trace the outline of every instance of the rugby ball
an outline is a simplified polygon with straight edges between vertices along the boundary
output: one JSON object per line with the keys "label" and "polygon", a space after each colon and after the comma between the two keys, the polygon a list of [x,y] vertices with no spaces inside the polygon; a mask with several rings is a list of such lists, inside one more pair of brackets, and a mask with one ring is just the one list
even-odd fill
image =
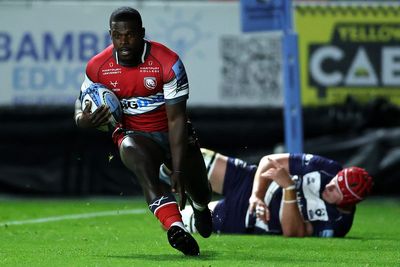
{"label": "rugby ball", "polygon": [[99,83],[93,83],[87,88],[82,91],[81,98],[82,110],[84,110],[88,101],[92,102],[91,110],[92,114],[96,109],[102,105],[107,105],[110,109],[111,114],[109,122],[97,128],[102,131],[111,131],[115,128],[117,123],[121,121],[122,113],[122,108],[119,100],[115,94],[104,85]]}

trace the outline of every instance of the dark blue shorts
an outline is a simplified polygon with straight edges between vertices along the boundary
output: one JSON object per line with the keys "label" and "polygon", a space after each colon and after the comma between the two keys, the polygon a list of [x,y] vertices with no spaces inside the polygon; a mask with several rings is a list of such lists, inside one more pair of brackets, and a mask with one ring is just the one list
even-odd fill
{"label": "dark blue shorts", "polygon": [[224,199],[220,200],[216,206],[213,213],[213,227],[215,232],[220,233],[246,233],[245,220],[251,194],[254,176],[256,172],[257,166],[248,164],[241,160],[229,157],[223,187],[223,193]]}

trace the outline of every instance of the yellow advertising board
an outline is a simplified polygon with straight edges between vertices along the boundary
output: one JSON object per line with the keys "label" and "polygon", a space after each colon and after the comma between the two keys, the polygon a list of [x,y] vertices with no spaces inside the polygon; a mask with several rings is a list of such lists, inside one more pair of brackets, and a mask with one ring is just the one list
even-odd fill
{"label": "yellow advertising board", "polygon": [[377,97],[383,97],[400,106],[400,4],[367,4],[363,5],[359,4],[296,4],[294,11],[295,27],[299,37],[299,54],[302,106],[316,106],[338,104],[343,103],[349,95],[361,102],[369,101]]}

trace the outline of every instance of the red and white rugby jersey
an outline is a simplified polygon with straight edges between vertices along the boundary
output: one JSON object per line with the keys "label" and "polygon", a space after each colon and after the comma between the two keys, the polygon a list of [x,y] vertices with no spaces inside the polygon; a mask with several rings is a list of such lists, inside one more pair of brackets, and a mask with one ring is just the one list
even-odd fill
{"label": "red and white rugby jersey", "polygon": [[123,114],[122,123],[124,128],[131,130],[138,130],[148,132],[168,132],[168,125],[165,104],[173,104],[188,98],[189,88],[186,72],[183,64],[176,53],[159,43],[146,40],[142,57],[142,63],[133,67],[126,67],[118,64],[114,55],[113,45],[111,45],[91,59],[88,63],[86,69],[86,76],[81,88],[81,90],[85,89],[92,83],[102,83],[114,92],[120,100],[123,110]]}

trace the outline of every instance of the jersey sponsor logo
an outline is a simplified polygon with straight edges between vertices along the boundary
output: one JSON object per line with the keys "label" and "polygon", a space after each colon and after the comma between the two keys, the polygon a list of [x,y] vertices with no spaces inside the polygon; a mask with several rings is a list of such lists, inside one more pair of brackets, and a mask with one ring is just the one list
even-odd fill
{"label": "jersey sponsor logo", "polygon": [[147,89],[151,90],[155,89],[157,85],[157,81],[155,77],[144,77],[144,85]]}
{"label": "jersey sponsor logo", "polygon": [[303,176],[303,180],[302,187],[303,192],[306,203],[306,207],[308,218],[311,221],[317,220],[324,221],[328,221],[328,216],[325,203],[320,197],[321,180],[321,176],[319,172],[315,171],[316,172],[310,172]]}
{"label": "jersey sponsor logo", "polygon": [[117,88],[118,83],[119,84],[117,80],[115,81],[110,81],[109,84],[113,87],[109,88],[114,92],[119,92],[120,90],[120,88]]}
{"label": "jersey sponsor logo", "polygon": [[308,211],[308,215],[310,220],[312,220],[317,217],[317,218],[322,217],[326,215],[326,210],[324,209],[318,208],[314,210],[310,209]]}
{"label": "jersey sponsor logo", "polygon": [[154,67],[149,66],[145,67],[144,68],[143,66],[139,68],[139,71],[142,73],[158,73],[160,72],[160,68],[158,66]]}
{"label": "jersey sponsor logo", "polygon": [[136,97],[128,99],[123,99],[120,101],[124,112],[126,114],[134,115],[141,114],[151,111],[159,107],[165,103],[164,96],[162,93],[158,93],[158,94],[146,97]]}
{"label": "jersey sponsor logo", "polygon": [[102,69],[102,75],[111,75],[120,74],[122,73],[122,69],[120,68],[112,68],[108,69]]}
{"label": "jersey sponsor logo", "polygon": [[315,177],[305,176],[305,179],[304,179],[306,183],[306,185],[314,184],[316,182]]}
{"label": "jersey sponsor logo", "polygon": [[313,155],[309,154],[305,154],[304,157],[304,164],[305,166],[309,165],[310,162],[313,157]]}
{"label": "jersey sponsor logo", "polygon": [[113,81],[115,82],[111,81],[110,80],[110,85],[114,87],[114,88],[118,85],[118,81]]}

